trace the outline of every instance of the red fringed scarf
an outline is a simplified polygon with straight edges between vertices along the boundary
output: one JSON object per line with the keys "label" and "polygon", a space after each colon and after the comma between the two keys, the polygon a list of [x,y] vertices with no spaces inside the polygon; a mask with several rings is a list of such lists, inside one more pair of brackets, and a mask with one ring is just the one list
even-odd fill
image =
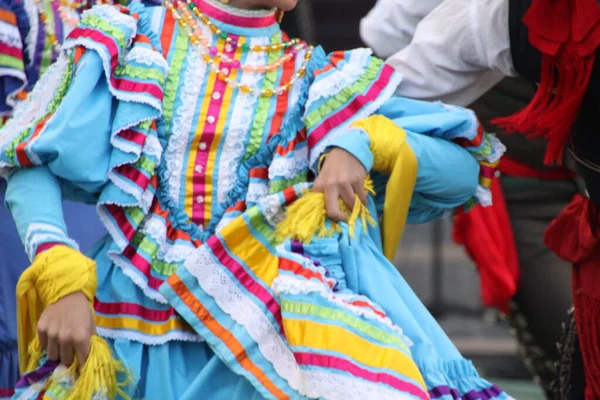
{"label": "red fringed scarf", "polygon": [[491,121],[508,132],[522,132],[534,137],[542,137],[549,140],[545,161],[548,166],[554,163],[561,164],[565,145],[572,126],[576,119],[590,79],[595,59],[596,50],[600,43],[600,7],[596,0],[532,0],[532,4],[522,20],[529,29],[529,39],[532,45],[542,53],[541,77],[536,94],[528,106],[514,115]]}

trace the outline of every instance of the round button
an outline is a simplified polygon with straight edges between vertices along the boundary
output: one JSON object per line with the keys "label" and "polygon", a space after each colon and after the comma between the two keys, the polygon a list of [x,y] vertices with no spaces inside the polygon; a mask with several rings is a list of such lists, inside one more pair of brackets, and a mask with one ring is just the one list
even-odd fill
{"label": "round button", "polygon": [[207,144],[203,142],[202,141],[199,145],[199,149],[202,150],[206,150],[207,146]]}
{"label": "round button", "polygon": [[205,229],[204,228],[204,225],[202,224],[198,224],[197,227],[201,230]]}
{"label": "round button", "polygon": [[208,116],[207,119],[208,123],[213,124],[215,121],[215,117],[211,116]]}
{"label": "round button", "polygon": [[233,48],[231,44],[226,44],[225,49],[226,52],[232,52],[233,50]]}
{"label": "round button", "polygon": [[230,71],[229,70],[228,68],[223,68],[221,71],[222,74],[226,76],[228,75]]}
{"label": "round button", "polygon": [[196,165],[195,167],[195,171],[198,173],[202,173],[203,169],[201,165]]}
{"label": "round button", "polygon": [[213,99],[215,100],[219,100],[221,97],[221,93],[217,92],[214,92],[212,96]]}
{"label": "round button", "polygon": [[202,196],[197,196],[196,198],[196,202],[199,203],[199,204],[204,202],[204,197]]}

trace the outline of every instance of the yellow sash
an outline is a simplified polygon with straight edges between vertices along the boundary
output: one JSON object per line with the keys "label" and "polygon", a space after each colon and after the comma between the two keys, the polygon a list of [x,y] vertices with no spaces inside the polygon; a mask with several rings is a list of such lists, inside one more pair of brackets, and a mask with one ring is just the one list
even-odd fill
{"label": "yellow sash", "polygon": [[371,148],[374,158],[373,170],[390,175],[386,188],[382,226],[382,233],[384,254],[392,263],[404,231],[418,170],[418,161],[412,149],[406,140],[406,132],[389,119],[380,115],[375,115],[357,122],[352,126],[364,130],[371,139]]}

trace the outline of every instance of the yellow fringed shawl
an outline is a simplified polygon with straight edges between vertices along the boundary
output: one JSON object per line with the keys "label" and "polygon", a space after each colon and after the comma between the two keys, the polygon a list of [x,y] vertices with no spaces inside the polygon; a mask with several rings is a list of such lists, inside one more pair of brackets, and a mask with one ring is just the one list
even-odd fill
{"label": "yellow fringed shawl", "polygon": [[[21,276],[17,285],[17,314],[19,361],[22,374],[37,368],[42,355],[42,351],[36,331],[37,324],[45,307],[54,303],[67,295],[80,291],[84,293],[88,299],[91,307],[96,292],[97,284],[96,267],[95,262],[77,251],[66,246],[57,246],[37,256],[32,264]],[[117,379],[118,372],[130,376],[122,363],[113,359],[109,346],[101,337],[92,336],[90,353],[84,365],[80,364],[76,355],[74,363],[65,372],[77,377],[75,385],[69,395],[69,400],[91,399],[95,394],[102,393],[112,399],[118,394],[124,398],[128,398],[121,388],[126,382],[119,383]]]}

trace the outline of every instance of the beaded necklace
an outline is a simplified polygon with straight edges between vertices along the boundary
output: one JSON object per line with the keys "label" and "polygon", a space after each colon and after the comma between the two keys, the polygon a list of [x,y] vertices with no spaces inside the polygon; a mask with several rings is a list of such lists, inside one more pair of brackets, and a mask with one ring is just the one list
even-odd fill
{"label": "beaded necklace", "polygon": [[[277,60],[267,65],[243,65],[238,61],[233,59],[222,52],[220,52],[216,46],[212,46],[209,40],[202,35],[202,32],[199,24],[190,11],[191,8],[202,22],[209,21],[206,25],[216,27],[205,15],[201,13],[191,0],[187,0],[188,8],[183,1],[178,1],[176,5],[177,10],[171,10],[175,15],[179,17],[180,24],[186,29],[192,43],[196,45],[201,45],[208,50],[208,54],[203,55],[206,62],[210,63],[211,57],[215,60],[219,60],[231,66],[232,69],[241,69],[246,72],[257,72],[262,73],[275,71],[286,63],[293,60],[299,51],[309,46],[298,39],[279,44],[273,44],[262,46],[250,46],[245,43],[241,44],[242,47],[255,52],[267,52],[280,51],[284,49],[292,49],[286,54],[285,54]],[[226,41],[225,47],[226,51],[232,51],[232,46],[236,45],[235,41],[222,32],[211,29],[218,37]]]}
{"label": "beaded necklace", "polygon": [[[173,16],[179,23],[212,71],[218,74],[219,78],[223,80],[232,88],[239,89],[245,93],[251,93],[255,95],[269,97],[282,94],[290,90],[299,79],[305,76],[307,67],[313,51],[313,47],[307,45],[303,42],[295,40],[280,44],[274,44],[263,46],[246,46],[245,49],[257,52],[279,51],[291,48],[290,52],[283,56],[277,61],[264,66],[248,65],[243,65],[221,53],[205,39],[201,35],[200,26],[184,2],[179,1],[175,5],[174,0],[165,0],[165,5],[171,12]],[[242,71],[262,74],[275,71],[286,63],[294,61],[298,54],[298,50],[307,49],[302,66],[288,82],[274,89],[263,90],[239,83],[235,80],[228,77],[229,71],[226,67],[222,71],[216,63],[217,59],[224,61],[233,69],[241,69]],[[223,33],[211,22],[212,26],[206,23],[213,33],[217,35],[230,46],[236,44],[230,37],[224,37]],[[200,21],[209,20],[195,5],[192,9]],[[190,0],[186,0],[187,5],[192,4]]]}

